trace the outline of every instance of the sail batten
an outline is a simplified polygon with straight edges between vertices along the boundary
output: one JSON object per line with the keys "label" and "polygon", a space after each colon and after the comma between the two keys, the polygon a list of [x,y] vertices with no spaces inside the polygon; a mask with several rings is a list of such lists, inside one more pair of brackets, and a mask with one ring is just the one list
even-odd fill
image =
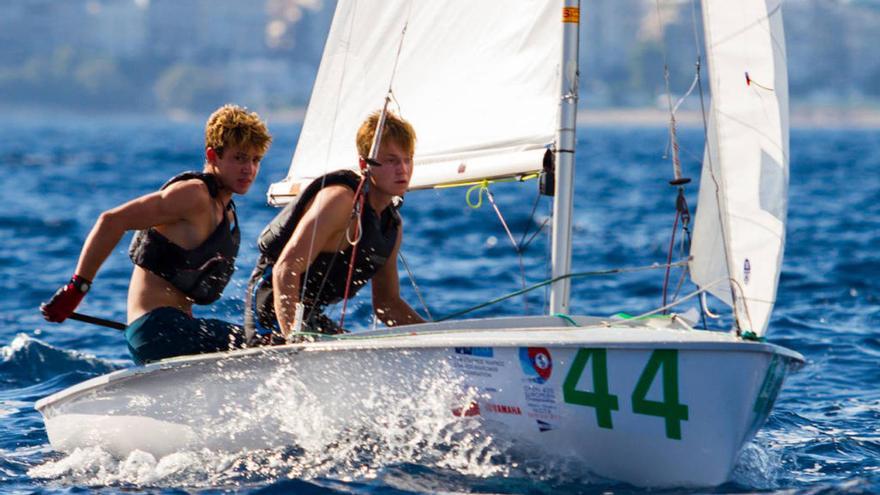
{"label": "sail batten", "polygon": [[[712,99],[692,248],[691,276],[695,283],[733,307],[739,328],[760,335],[765,333],[775,300],[785,240],[789,157],[788,88],[780,0],[703,0],[702,5]],[[723,278],[731,283],[709,288],[710,283]]]}
{"label": "sail batten", "polygon": [[413,0],[355,0],[338,3],[299,141],[286,179],[269,187],[270,203],[283,204],[287,193],[314,178],[336,169],[356,169],[355,131],[368,114],[381,107],[391,82],[392,100],[391,108],[413,124],[418,136],[412,188],[528,173],[541,169],[544,150],[553,144],[557,126],[562,42],[560,17],[561,2],[527,1],[507,2],[503,0],[424,2]]}

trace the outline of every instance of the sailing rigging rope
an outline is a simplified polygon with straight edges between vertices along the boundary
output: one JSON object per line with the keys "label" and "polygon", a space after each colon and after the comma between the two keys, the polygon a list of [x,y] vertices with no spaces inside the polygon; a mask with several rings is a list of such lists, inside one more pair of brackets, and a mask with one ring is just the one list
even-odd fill
{"label": "sailing rigging rope", "polygon": [[[333,341],[354,340],[369,340],[398,338],[402,336],[413,336],[443,333],[448,334],[457,331],[472,331],[468,329],[443,329],[418,332],[392,333],[380,335],[336,334],[331,335],[313,332],[302,332],[306,336],[311,337],[315,340]],[[695,297],[704,295],[711,288],[726,281],[726,279],[722,278],[694,291],[678,300],[671,303],[664,307],[659,308],[634,316],[627,315],[622,321],[635,321],[651,317],[659,313],[681,304]],[[584,326],[579,325],[571,316],[561,313],[556,313],[549,316],[560,318],[580,329],[609,327],[618,322],[605,321],[595,324]],[[737,335],[746,340],[752,340],[763,342],[765,338],[757,336],[754,332],[748,331]],[[670,318],[690,330],[695,330],[689,323],[677,314],[672,314]],[[578,274],[570,274],[556,278],[557,280],[571,276]],[[452,317],[452,315],[436,320],[438,322]],[[539,328],[532,328],[532,332],[544,330]],[[651,266],[650,268],[657,268],[657,266]],[[545,281],[550,284],[553,281]]]}
{"label": "sailing rigging rope", "polygon": [[[679,293],[686,279],[688,269],[686,269],[681,271],[678,282],[671,298],[673,300],[677,299]],[[685,236],[681,239],[679,253],[679,258],[685,258],[686,245],[687,247],[690,243],[690,237],[689,232],[685,226]]]}
{"label": "sailing rigging rope", "polygon": [[675,216],[671,234],[667,257],[667,267],[665,271],[662,293],[662,301],[661,306],[666,306],[667,302],[667,295],[668,283],[671,269],[668,265],[671,260],[674,248],[675,238],[678,226],[678,223],[681,216],[680,212],[677,210]]}
{"label": "sailing rigging rope", "polygon": [[728,280],[725,278],[721,278],[703,287],[698,287],[698,289],[688,294],[677,300],[648,312],[629,318],[631,320],[635,320],[648,317],[660,313],[665,313],[668,309],[681,304],[691,299],[707,292],[711,288]]}
{"label": "sailing rigging rope", "polygon": [[[683,193],[677,197],[677,211],[682,212],[682,228],[684,235],[681,240],[680,244],[678,257],[682,259],[686,257],[686,252],[689,248],[691,243],[690,218],[690,214],[686,199]],[[682,270],[676,289],[671,299],[676,300],[689,271],[689,265],[686,269]]]}
{"label": "sailing rigging rope", "polygon": [[[348,66],[348,59],[350,52],[346,51],[341,73],[338,82],[337,90],[335,91],[336,97],[332,122],[336,122],[339,114],[342,91],[342,86]],[[310,238],[308,254],[308,259],[311,259],[314,249],[315,239],[319,224],[319,217],[316,217]],[[330,149],[335,137],[335,125],[330,128],[325,154],[325,168],[329,161]],[[310,269],[310,264],[307,264],[300,290],[300,303],[304,300],[306,292],[306,281],[308,280]],[[356,14],[350,16],[347,30],[348,38],[347,46],[350,46],[351,35],[353,31],[354,21]],[[323,189],[326,183],[326,167],[325,172],[321,176],[321,189]],[[324,201],[323,195],[318,201],[317,207],[319,210],[323,207]],[[323,288],[327,276],[326,273],[323,281],[320,288]],[[350,227],[350,224],[346,228],[346,233]],[[314,308],[308,313],[311,315]],[[356,3],[355,10],[358,8]]]}
{"label": "sailing rigging rope", "polygon": [[[545,216],[542,222],[526,241],[526,237],[532,224],[535,223],[535,216],[542,194],[540,186],[536,192],[536,196],[524,230],[519,242],[521,251],[524,253],[531,243],[544,229],[552,217],[552,209],[549,215]],[[550,268],[550,264],[551,254],[549,250],[550,244],[548,242],[548,250],[545,257],[547,267]],[[543,307],[548,307],[549,296],[545,288],[544,301]]]}
{"label": "sailing rigging rope", "polygon": [[428,320],[433,321],[433,317],[422,295],[412,271],[409,266],[403,254],[402,250],[398,251],[398,255],[406,270],[410,280],[412,286],[420,302],[426,313]]}
{"label": "sailing rigging rope", "polygon": [[[526,289],[526,279],[523,255],[523,252],[514,237],[494,199],[494,196],[489,189],[487,179],[480,183],[469,188],[466,194],[466,201],[471,208],[476,209],[481,207],[483,193],[485,193],[488,200],[499,219],[517,255],[519,263],[521,279],[523,289]],[[477,203],[472,203],[470,198],[471,194],[476,189],[478,198]],[[524,295],[523,301],[524,307],[524,313],[528,314],[528,298]]]}
{"label": "sailing rigging rope", "polygon": [[580,327],[580,325],[570,316],[566,314],[560,313],[555,313],[551,315],[551,316],[560,318],[571,324],[576,327]]}
{"label": "sailing rigging rope", "polygon": [[352,206],[352,213],[350,218],[356,220],[354,237],[352,238],[350,233],[350,229],[346,228],[345,235],[346,241],[353,246],[358,245],[363,236],[362,227],[362,215],[366,189],[369,183],[369,168],[363,172],[357,188],[354,195],[354,200]]}
{"label": "sailing rigging rope", "polygon": [[[350,292],[353,273],[357,255],[357,247],[362,235],[362,213],[364,201],[369,191],[370,182],[369,178],[370,168],[379,162],[376,161],[381,144],[389,105],[393,97],[393,86],[407,30],[412,8],[412,2],[410,2],[408,12],[401,33],[390,76],[389,82],[382,109],[375,127],[373,139],[368,157],[364,157],[367,164],[360,184],[355,194],[357,223],[356,229],[357,233],[354,241],[347,239],[352,245],[352,251],[345,288],[339,326],[343,329],[345,319],[348,299]],[[348,237],[348,229],[345,236]]]}
{"label": "sailing rigging rope", "polygon": [[[456,312],[434,320],[438,322],[447,320],[481,309],[539,288],[547,286],[561,280],[623,273],[629,273],[650,270],[665,268],[667,264],[654,264],[647,266],[611,269],[583,272],[569,273],[537,283],[525,288],[491,300],[475,306]],[[685,266],[690,260],[681,260],[671,264],[671,266]]]}
{"label": "sailing rigging rope", "polygon": [[[746,319],[748,323],[748,332],[754,333],[754,328],[748,307],[744,289],[738,281],[732,277],[729,277],[731,286],[739,290],[740,294],[740,299]],[[743,329],[738,316],[735,317],[736,327],[736,332],[739,336],[743,334]],[[734,315],[738,314],[734,306]],[[737,299],[734,299],[734,303],[736,303]],[[767,300],[762,302],[768,302]]]}
{"label": "sailing rigging rope", "polygon": [[[636,272],[663,268],[667,265],[654,264],[646,266],[603,270],[588,272],[571,273],[547,280],[529,287],[492,300],[477,306],[448,315],[432,321],[441,322],[471,312],[519,295],[524,292],[537,289],[567,278],[580,278],[589,276]],[[400,334],[374,335],[340,334],[326,334],[314,332],[301,332],[305,336],[312,337],[317,340],[350,340],[388,338],[400,337]],[[682,303],[706,291],[710,288],[724,281],[724,279],[720,279],[670,304],[665,308],[659,308],[643,314],[627,318],[629,320],[635,320],[649,316]],[[589,328],[578,325],[576,321],[568,315],[561,313],[557,313],[550,315],[563,319],[579,328]],[[427,332],[412,332],[405,334],[412,336],[431,333],[437,333],[437,330]],[[671,264],[675,266],[681,266],[689,262],[689,260],[682,260]],[[591,325],[596,327],[609,326],[609,322],[604,322],[600,325]],[[446,332],[449,330],[440,330]]]}
{"label": "sailing rigging rope", "polygon": [[[713,162],[712,142],[709,137],[709,132],[706,105],[701,78],[697,85],[699,92],[701,114],[706,151],[705,155],[708,162],[709,174],[715,188],[715,195],[721,239],[726,268],[728,272],[728,280],[733,280],[730,263],[731,256],[729,252],[730,244],[726,230],[725,223],[722,217],[722,204],[718,179],[715,174],[715,166]],[[696,0],[691,0],[691,8],[692,26],[697,57],[696,62],[696,71],[698,78],[701,73],[702,50],[697,23],[696,10],[697,12]],[[736,309],[737,302],[735,288],[731,283],[730,290],[735,327],[740,331],[739,313]],[[707,308],[706,304],[701,304],[701,310],[705,312]],[[714,316],[709,312],[710,317]]]}
{"label": "sailing rigging rope", "polygon": [[[369,169],[367,169],[362,177],[355,194],[353,209],[353,214],[357,219],[355,226],[356,232],[354,241],[349,238],[349,230],[346,228],[346,239],[351,246],[352,252],[350,258],[343,299],[343,305],[339,324],[340,328],[344,328],[344,323],[346,311],[354,270],[358,245],[362,237],[362,220],[363,208],[366,194],[364,190],[369,181]],[[350,219],[349,225],[352,223]]]}
{"label": "sailing rigging rope", "polygon": [[[664,277],[662,293],[662,307],[667,306],[668,287],[671,269],[669,265],[672,259],[677,231],[680,219],[683,229],[688,233],[690,214],[684,194],[684,185],[689,183],[692,179],[683,177],[680,156],[680,148],[677,136],[676,113],[684,101],[692,92],[699,81],[699,72],[697,71],[689,88],[683,96],[673,106],[670,84],[670,73],[666,42],[663,30],[663,23],[660,0],[656,0],[658,31],[661,41],[664,63],[664,77],[666,96],[669,113],[669,139],[668,148],[671,152],[671,157],[673,168],[673,179],[669,181],[670,185],[677,187],[676,212],[669,244],[667,259],[667,266]],[[680,278],[679,285],[675,292],[676,297],[687,272],[686,267]],[[685,237],[689,241],[689,234]]]}
{"label": "sailing rigging rope", "polygon": [[534,220],[534,218],[541,196],[540,189],[537,194],[525,228],[521,237],[519,243],[523,250],[528,246],[535,237],[537,233],[541,232],[549,219],[549,217],[545,219],[534,234],[526,242],[526,237],[531,226]]}
{"label": "sailing rigging rope", "polygon": [[[340,238],[339,242],[333,252],[333,254],[319,286],[317,292],[315,292],[315,300],[319,300],[328,280],[332,267],[335,263],[339,255],[343,251],[342,247],[345,240],[344,238]],[[304,321],[310,321],[312,317],[317,309],[317,305],[312,305],[307,315],[305,315]],[[354,219],[350,217],[347,225],[346,230],[350,229]]]}
{"label": "sailing rigging rope", "polygon": [[[667,259],[667,268],[665,272],[662,294],[662,304],[664,307],[667,303],[667,295],[668,285],[671,269],[669,265],[672,259],[679,220],[681,220],[682,228],[685,234],[682,240],[680,251],[684,251],[684,242],[690,240],[689,225],[691,216],[689,210],[682,186],[678,186],[678,195],[676,201],[676,213],[671,235]],[[685,269],[680,278],[678,286],[673,297],[673,301],[677,295],[683,281],[687,269]]]}
{"label": "sailing rigging rope", "polygon": [[666,96],[669,113],[669,143],[672,153],[673,177],[671,184],[676,185],[684,184],[691,181],[682,177],[681,165],[679,154],[679,146],[676,129],[675,110],[678,106],[673,108],[670,84],[670,75],[666,43],[663,31],[663,24],[660,4],[660,0],[656,0],[656,4],[658,28],[658,34],[660,37],[664,63],[664,77]]}
{"label": "sailing rigging rope", "polygon": [[704,328],[708,328],[706,318],[719,319],[721,315],[712,313],[708,306],[706,291],[700,297],[701,316]]}
{"label": "sailing rigging rope", "polygon": [[[339,327],[343,327],[348,296],[351,285],[352,271],[356,258],[357,247],[362,235],[362,225],[361,220],[364,201],[369,184],[369,166],[363,173],[355,195],[352,214],[346,227],[344,240],[348,241],[352,246],[352,254],[345,289],[344,301]],[[411,3],[402,31],[385,101],[375,133],[373,145],[375,149],[371,151],[371,158],[375,159],[375,154],[378,150],[378,141],[380,141],[389,102],[393,99],[397,102],[392,93],[392,87],[412,7]],[[338,79],[339,84],[332,122],[337,122],[342,92],[340,88],[344,80],[348,66],[348,59],[350,52],[346,51],[341,73]],[[315,220],[309,243],[308,257],[310,260],[314,251],[316,234],[319,227],[319,216]],[[311,264],[307,264],[300,293],[300,302],[305,298]],[[335,124],[330,130],[325,157],[329,155],[331,146],[334,140]],[[349,45],[353,30],[354,20],[357,16],[356,12],[350,17],[347,29]],[[319,286],[315,297],[319,297],[325,286],[330,272],[328,268]],[[339,243],[330,262],[330,267],[335,263],[342,246],[343,238]],[[358,221],[355,227],[355,238],[351,239],[350,232],[354,220]],[[309,320],[317,308],[313,305],[305,319]],[[326,182],[326,172],[321,177],[321,190]],[[320,197],[316,208],[322,208],[324,197]]]}

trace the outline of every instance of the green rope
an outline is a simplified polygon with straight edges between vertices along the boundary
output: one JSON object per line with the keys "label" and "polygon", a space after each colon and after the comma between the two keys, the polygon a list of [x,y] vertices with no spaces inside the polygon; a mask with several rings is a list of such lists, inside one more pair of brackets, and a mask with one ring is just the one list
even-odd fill
{"label": "green rope", "polygon": [[[489,306],[545,286],[560,280],[571,278],[583,278],[583,277],[642,271],[665,268],[667,266],[655,264],[646,266],[571,273],[544,281],[461,311],[436,319],[435,322],[445,321]],[[300,335],[313,337],[318,341],[371,339],[378,336],[363,336],[356,334],[326,334],[314,332],[301,332]],[[568,315],[560,313],[556,313],[551,316],[562,318],[576,327],[580,327],[575,320]],[[747,332],[743,335],[743,339],[763,341],[763,337],[757,337],[753,332]],[[619,313],[615,315],[623,319],[640,319],[648,316],[637,317],[624,313]],[[690,260],[683,260],[668,265],[674,267],[686,265]],[[377,337],[395,337],[400,336],[395,334]],[[662,318],[671,318],[667,315],[658,315]]]}
{"label": "green rope", "polygon": [[741,338],[744,340],[759,342],[766,342],[765,337],[759,336],[752,331],[747,331],[742,333]]}
{"label": "green rope", "polygon": [[[481,208],[483,192],[488,190],[489,184],[508,182],[522,182],[539,177],[541,175],[536,173],[514,177],[491,180],[485,179],[480,181],[441,185],[435,186],[435,189],[470,186],[466,192],[466,202],[468,206],[474,209]],[[477,191],[478,197],[476,203],[472,202],[471,198],[473,191]]]}
{"label": "green rope", "polygon": [[[666,264],[661,265],[657,264],[640,267],[600,270],[596,271],[586,272],[571,273],[559,276],[510,293],[506,295],[490,300],[486,302],[442,317],[434,320],[438,322],[448,320],[495,304],[551,284],[558,281],[573,278],[581,278],[591,276],[605,275],[649,270],[653,269],[666,268]],[[688,260],[678,261],[667,265],[671,267],[682,266],[687,264]]]}
{"label": "green rope", "polygon": [[637,320],[649,318],[671,319],[673,315],[665,314],[655,314],[639,316],[635,316],[624,312],[620,312],[611,316],[626,320],[632,319]]}
{"label": "green rope", "polygon": [[568,322],[574,326],[579,328],[580,324],[579,326],[576,321],[568,315],[561,313],[556,313],[551,315],[551,316],[560,318]]}
{"label": "green rope", "polygon": [[[467,190],[466,195],[466,202],[470,208],[477,209],[481,207],[482,203],[483,191],[488,191],[488,187],[489,181],[485,180],[481,182],[472,186]],[[478,195],[477,202],[473,203],[471,199],[472,192],[476,190]]]}

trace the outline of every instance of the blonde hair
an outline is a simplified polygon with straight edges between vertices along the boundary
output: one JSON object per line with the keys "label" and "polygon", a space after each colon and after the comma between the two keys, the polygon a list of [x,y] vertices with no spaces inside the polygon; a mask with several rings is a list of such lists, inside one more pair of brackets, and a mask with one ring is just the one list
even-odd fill
{"label": "blonde hair", "polygon": [[205,129],[205,148],[211,147],[221,156],[225,147],[239,147],[257,150],[263,155],[267,151],[272,140],[266,125],[255,112],[250,112],[245,108],[227,103],[211,114],[207,121]]}
{"label": "blonde hair", "polygon": [[[382,140],[390,140],[396,143],[407,153],[412,156],[414,153],[416,138],[415,130],[410,123],[393,113],[389,111],[386,115]],[[369,115],[359,128],[356,137],[356,142],[357,150],[360,156],[366,158],[369,156],[370,150],[380,115],[382,111],[375,111]]]}

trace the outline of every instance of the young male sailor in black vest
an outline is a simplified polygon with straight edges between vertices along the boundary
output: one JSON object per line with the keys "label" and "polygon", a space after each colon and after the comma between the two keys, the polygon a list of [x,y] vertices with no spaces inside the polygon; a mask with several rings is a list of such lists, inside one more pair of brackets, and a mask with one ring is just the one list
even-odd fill
{"label": "young male sailor in black vest", "polygon": [[[381,113],[375,112],[360,125],[356,138],[361,174],[346,169],[315,178],[296,201],[287,205],[263,231],[258,242],[261,254],[250,282],[245,324],[250,338],[262,343],[299,340],[299,332],[340,333],[345,331],[323,314],[323,307],[351,297],[368,282],[372,281],[372,302],[375,315],[388,326],[405,325],[424,321],[400,296],[396,261],[403,233],[402,224],[393,200],[402,196],[407,191],[413,170],[415,132],[408,122],[391,113],[387,113],[376,160],[367,160]],[[360,210],[360,219],[353,213]]]}
{"label": "young male sailor in black vest", "polygon": [[174,356],[219,351],[242,346],[245,337],[241,327],[217,319],[197,319],[192,316],[192,304],[210,304],[218,299],[231,277],[240,241],[240,233],[232,195],[246,193],[255,179],[262,158],[271,143],[271,137],[265,124],[257,114],[233,105],[225,105],[214,112],[207,121],[205,132],[205,164],[202,172],[188,172],[170,179],[159,191],[142,196],[101,214],[83,246],[72,280],[57,291],[50,301],[40,308],[48,321],[61,322],[71,315],[88,290],[100,267],[127,231],[137,229],[129,253],[134,265],[128,295],[128,324],[125,335],[132,358],[139,364]]}

